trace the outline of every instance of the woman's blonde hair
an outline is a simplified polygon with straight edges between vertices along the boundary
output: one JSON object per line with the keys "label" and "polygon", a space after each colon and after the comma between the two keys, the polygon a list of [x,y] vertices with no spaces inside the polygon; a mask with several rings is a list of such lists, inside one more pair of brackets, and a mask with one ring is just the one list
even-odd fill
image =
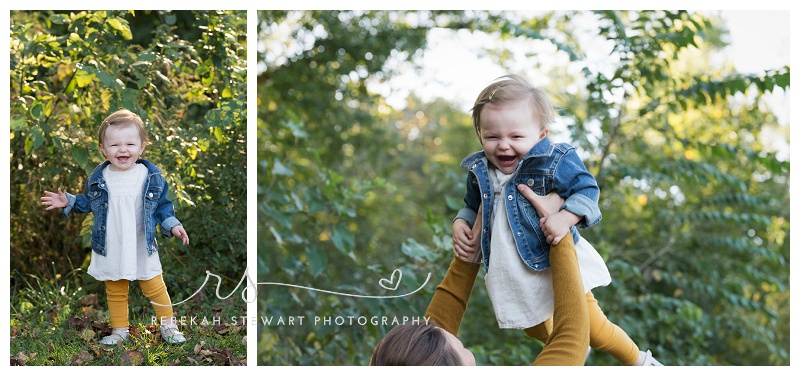
{"label": "woman's blonde hair", "polygon": [[480,139],[480,116],[483,108],[486,104],[491,103],[498,105],[517,102],[523,100],[528,100],[529,107],[532,111],[533,118],[540,123],[543,129],[547,129],[549,124],[553,122],[554,118],[554,105],[546,92],[531,85],[521,76],[514,74],[508,74],[498,78],[481,91],[476,100],[471,110],[474,128],[477,135]]}
{"label": "woman's blonde hair", "polygon": [[144,122],[142,120],[138,115],[126,109],[122,109],[114,112],[103,120],[99,129],[98,142],[102,146],[105,134],[109,126],[118,126],[132,124],[137,127],[143,145],[147,143],[147,133]]}

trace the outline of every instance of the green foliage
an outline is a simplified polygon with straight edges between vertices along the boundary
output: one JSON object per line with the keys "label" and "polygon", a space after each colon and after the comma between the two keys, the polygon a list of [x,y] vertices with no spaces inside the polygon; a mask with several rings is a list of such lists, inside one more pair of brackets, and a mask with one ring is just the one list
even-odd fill
{"label": "green foliage", "polygon": [[[557,67],[544,71],[532,52],[523,58],[533,74],[549,76],[566,133],[600,183],[603,221],[582,233],[605,257],[615,282],[594,292],[607,316],[666,365],[787,365],[789,360],[789,263],[788,162],[780,159],[764,135],[770,130],[788,134],[760,101],[766,93],[789,91],[789,66],[746,75],[711,64],[706,56],[716,54],[725,31],[717,27],[717,20],[699,13],[658,11],[551,12],[529,17],[504,12],[304,12],[259,12],[259,40],[270,47],[260,56],[258,126],[258,281],[282,282],[365,295],[381,291],[376,282],[400,268],[404,276],[398,291],[413,291],[430,274],[429,284],[416,294],[400,299],[358,299],[287,287],[262,287],[257,301],[261,317],[306,317],[303,325],[259,325],[259,365],[367,364],[371,351],[392,325],[315,325],[314,316],[421,316],[451,257],[451,221],[463,198],[464,172],[457,163],[470,152],[479,149],[468,114],[441,99],[426,104],[411,95],[403,109],[390,108],[382,95],[367,89],[391,77],[402,60],[414,61],[425,52],[427,31],[434,27],[452,29],[452,33],[486,35],[497,40],[545,43],[579,70]],[[474,352],[479,364],[531,364],[542,345],[518,331],[498,330],[480,274],[458,337]],[[576,36],[587,32],[579,18],[596,27],[588,31],[610,45],[607,68],[588,64],[587,49]],[[514,53],[502,45],[482,47],[495,61],[513,72]],[[588,364],[614,365],[619,363],[605,353],[593,351]]]}
{"label": "green foliage", "polygon": [[[246,365],[246,327],[240,316],[246,305],[241,300],[227,301],[196,301],[184,306],[186,325],[179,322],[180,328],[187,338],[187,342],[179,346],[168,345],[161,340],[158,327],[151,322],[154,318],[149,302],[133,288],[130,317],[133,324],[129,327],[130,339],[118,347],[103,346],[97,343],[102,337],[111,334],[111,329],[105,317],[105,306],[97,294],[88,292],[82,286],[80,273],[72,273],[62,276],[51,272],[43,276],[17,274],[20,289],[12,294],[10,324],[11,331],[10,348],[12,365],[225,365]],[[192,317],[196,318],[195,324],[190,321]]]}
{"label": "green foliage", "polygon": [[[117,109],[126,108],[140,115],[147,125],[149,141],[143,155],[164,170],[177,215],[190,235],[191,246],[183,246],[173,239],[159,238],[161,260],[165,271],[164,277],[174,301],[183,300],[202,284],[206,269],[235,282],[246,267],[246,17],[243,11],[13,11],[11,18],[11,117],[11,270],[41,275],[53,262],[61,275],[88,266],[92,216],[72,216],[65,220],[57,211],[45,212],[39,203],[43,191],[61,189],[74,194],[83,193],[87,175],[104,159],[97,149],[97,130],[102,119]],[[91,278],[84,276],[87,289],[98,293],[103,287]],[[12,275],[12,285],[18,282]]]}

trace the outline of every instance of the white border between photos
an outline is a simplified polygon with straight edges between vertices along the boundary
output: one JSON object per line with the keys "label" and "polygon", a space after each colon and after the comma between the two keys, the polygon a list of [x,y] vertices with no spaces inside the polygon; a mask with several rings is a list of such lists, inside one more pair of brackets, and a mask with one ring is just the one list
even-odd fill
{"label": "white border between photos", "polygon": [[[256,38],[256,11],[260,9],[516,9],[524,8],[553,9],[591,9],[599,7],[597,1],[566,1],[539,3],[510,1],[477,1],[469,0],[457,2],[412,0],[400,2],[358,0],[346,1],[273,0],[249,1],[232,0],[221,3],[217,1],[174,1],[170,2],[145,0],[134,2],[86,1],[61,2],[49,1],[34,1],[24,3],[26,9],[158,9],[164,9],[167,4],[173,9],[239,9],[248,11],[248,67],[248,95],[247,150],[254,150],[256,146],[257,125],[255,108],[257,103],[256,72],[257,43]],[[736,5],[721,1],[675,1],[668,4],[655,1],[614,1],[601,3],[604,9],[653,9],[668,6],[674,9],[739,9],[743,10],[790,9],[790,32],[792,40],[791,61],[797,61],[800,44],[796,43],[798,21],[796,6],[783,1],[769,0]],[[252,152],[247,155],[248,172],[253,175],[247,179],[248,198],[247,223],[247,268],[254,279],[257,265],[256,202],[257,181],[255,177],[258,153]],[[4,256],[1,270],[8,277],[10,270],[10,212],[9,187],[10,163],[3,163],[0,170],[4,183],[0,192],[2,203],[2,231],[0,237]],[[234,371],[249,374],[266,372],[282,375],[306,370],[297,370],[290,367],[257,367],[257,342],[256,329],[248,326],[248,366]],[[398,368],[376,370],[359,366],[333,366],[329,367],[315,367],[309,371],[327,374],[373,374],[406,375],[410,370]],[[9,323],[10,313],[8,279],[2,278],[3,322]],[[4,89],[2,99],[2,128],[9,134],[9,115],[10,109],[8,91]],[[623,367],[604,367],[583,371],[603,374],[637,372],[641,371]],[[10,1],[5,1],[4,9],[0,19],[0,30],[10,30]],[[8,324],[2,324],[2,353],[10,354],[10,329]],[[523,367],[503,367],[498,371],[521,375],[536,371]],[[215,367],[199,367],[191,370],[203,374],[213,374],[220,369]],[[110,372],[126,374],[142,371],[129,367],[118,367]],[[798,183],[797,174],[790,174],[790,193],[796,193]],[[10,141],[0,142],[0,155],[9,155]],[[247,317],[253,317],[257,313],[255,300],[247,306]],[[697,367],[683,367],[680,372],[700,373],[706,370]],[[159,373],[176,372],[174,368],[147,369],[147,372]],[[9,47],[9,37],[0,38],[0,48],[6,52]],[[440,371],[429,368],[411,370],[414,373],[432,374]],[[470,370],[460,369],[454,372],[472,374],[485,371],[478,367]],[[790,371],[791,367],[770,368],[770,372],[781,374]],[[791,277],[790,284],[794,287],[798,268],[791,265]],[[791,351],[790,364],[799,364],[798,351]],[[798,205],[792,201],[790,211],[791,216],[798,218]],[[0,80],[4,88],[9,88],[9,75],[7,71]],[[790,144],[798,144],[798,131],[790,133]],[[9,368],[13,375],[28,371],[12,368],[7,362],[2,368]],[[9,53],[2,53],[2,66],[9,67]],[[798,324],[791,328],[791,339],[797,338]],[[797,299],[792,299],[791,311],[798,312]],[[797,100],[791,99],[791,108],[798,109]],[[652,369],[654,373],[675,371],[666,369]],[[791,162],[796,162],[796,149],[791,158]],[[792,87],[798,83],[796,78],[791,78]],[[799,247],[791,246],[792,254]],[[792,313],[792,320],[798,315]]]}

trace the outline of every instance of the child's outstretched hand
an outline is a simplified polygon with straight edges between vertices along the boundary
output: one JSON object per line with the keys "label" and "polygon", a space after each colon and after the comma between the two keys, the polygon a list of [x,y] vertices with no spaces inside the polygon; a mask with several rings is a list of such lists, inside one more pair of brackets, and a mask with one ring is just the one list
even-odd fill
{"label": "child's outstretched hand", "polygon": [[49,205],[44,210],[50,210],[56,208],[63,208],[67,206],[69,201],[65,194],[64,194],[59,187],[57,193],[52,192],[45,190],[44,193],[47,197],[41,197],[41,205]]}
{"label": "child's outstretched hand", "polygon": [[182,244],[185,245],[189,245],[189,238],[187,233],[183,227],[183,226],[179,225],[175,226],[171,229],[171,233],[175,236],[181,239],[182,239]]}

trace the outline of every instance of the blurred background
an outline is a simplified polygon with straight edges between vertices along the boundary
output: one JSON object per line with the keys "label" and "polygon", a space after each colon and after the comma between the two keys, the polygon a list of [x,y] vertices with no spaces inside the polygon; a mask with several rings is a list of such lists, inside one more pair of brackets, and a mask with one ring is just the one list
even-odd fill
{"label": "blurred background", "polygon": [[[362,299],[287,287],[268,286],[258,289],[258,314],[263,317],[305,316],[304,325],[258,325],[258,365],[367,365],[372,350],[391,325],[315,325],[307,320],[316,316],[422,316],[451,259],[451,220],[463,203],[465,170],[458,166],[463,157],[481,148],[472,128],[469,110],[480,89],[502,74],[517,72],[548,92],[560,108],[551,134],[555,140],[572,142],[601,187],[602,222],[581,232],[599,250],[611,270],[613,284],[593,291],[607,316],[666,365],[789,365],[789,45],[788,12],[584,11],[521,12],[499,11],[258,11],[258,169],[258,281],[287,283],[363,295],[392,294],[377,284],[398,268],[404,275],[396,296],[415,290],[430,272],[431,280],[420,292],[401,299]],[[530,365],[543,345],[519,331],[498,329],[480,273],[459,336],[482,365]],[[587,361],[588,365],[619,365],[611,356],[594,350]]]}

